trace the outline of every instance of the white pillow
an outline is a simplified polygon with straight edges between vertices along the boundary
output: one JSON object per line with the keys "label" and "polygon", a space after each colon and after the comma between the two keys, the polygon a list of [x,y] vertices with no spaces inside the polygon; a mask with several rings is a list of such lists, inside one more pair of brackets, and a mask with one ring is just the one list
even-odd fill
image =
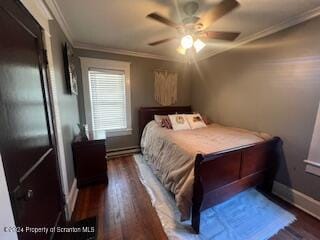
{"label": "white pillow", "polygon": [[185,130],[190,129],[189,123],[188,123],[187,119],[186,119],[184,114],[176,114],[172,115],[169,115],[170,120],[172,125],[173,130]]}
{"label": "white pillow", "polygon": [[189,124],[191,129],[196,129],[206,127],[206,125],[202,118],[200,114],[186,114],[185,117],[187,120]]}

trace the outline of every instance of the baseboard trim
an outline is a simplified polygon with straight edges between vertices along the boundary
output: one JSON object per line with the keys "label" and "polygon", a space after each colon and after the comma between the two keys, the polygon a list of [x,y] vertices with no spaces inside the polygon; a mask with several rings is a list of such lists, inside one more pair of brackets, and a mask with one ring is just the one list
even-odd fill
{"label": "baseboard trim", "polygon": [[320,201],[318,201],[302,193],[283,184],[276,181],[274,183],[272,192],[277,196],[286,201],[305,212],[320,220]]}
{"label": "baseboard trim", "polygon": [[139,146],[133,146],[135,147],[123,148],[113,149],[109,151],[107,151],[107,158],[112,158],[120,156],[129,155],[137,153],[139,153],[141,150]]}
{"label": "baseboard trim", "polygon": [[72,185],[71,189],[67,197],[66,205],[67,209],[67,220],[70,220],[72,216],[77,198],[79,189],[77,187],[77,179],[75,178]]}

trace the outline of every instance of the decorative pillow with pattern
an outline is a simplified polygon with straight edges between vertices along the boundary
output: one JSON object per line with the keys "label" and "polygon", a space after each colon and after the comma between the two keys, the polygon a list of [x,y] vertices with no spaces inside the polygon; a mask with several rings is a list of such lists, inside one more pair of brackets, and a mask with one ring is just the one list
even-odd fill
{"label": "decorative pillow with pattern", "polygon": [[170,120],[172,125],[173,130],[186,130],[190,129],[189,123],[188,122],[184,114],[175,114],[173,115],[169,115]]}
{"label": "decorative pillow with pattern", "polygon": [[207,116],[203,116],[202,114],[201,118],[202,116],[202,119],[206,125],[208,125],[212,123],[212,122]]}
{"label": "decorative pillow with pattern", "polygon": [[161,127],[167,128],[168,129],[172,129],[172,125],[169,117],[167,115],[167,117],[162,119],[161,122]]}
{"label": "decorative pillow with pattern", "polygon": [[168,115],[154,115],[154,119],[156,123],[160,126],[161,126],[162,121],[164,118],[168,118]]}
{"label": "decorative pillow with pattern", "polygon": [[206,125],[202,118],[200,114],[186,114],[185,117],[187,120],[189,124],[191,129],[196,129],[206,127]]}

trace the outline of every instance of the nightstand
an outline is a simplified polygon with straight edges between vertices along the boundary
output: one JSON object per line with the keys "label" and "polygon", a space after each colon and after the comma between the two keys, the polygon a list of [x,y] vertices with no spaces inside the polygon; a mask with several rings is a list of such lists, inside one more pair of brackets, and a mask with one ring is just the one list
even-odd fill
{"label": "nightstand", "polygon": [[72,145],[75,173],[77,180],[77,184],[79,188],[85,186],[96,183],[108,183],[107,169],[106,148],[106,141],[105,134],[100,135],[91,133],[88,140],[83,140],[78,138],[73,141]]}

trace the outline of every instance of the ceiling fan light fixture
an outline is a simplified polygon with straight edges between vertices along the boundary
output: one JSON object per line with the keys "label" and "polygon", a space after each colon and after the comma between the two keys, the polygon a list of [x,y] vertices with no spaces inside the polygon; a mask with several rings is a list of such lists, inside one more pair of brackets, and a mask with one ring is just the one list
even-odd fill
{"label": "ceiling fan light fixture", "polygon": [[193,44],[194,47],[197,53],[203,49],[206,45],[206,44],[199,39],[197,39]]}
{"label": "ceiling fan light fixture", "polygon": [[182,37],[181,41],[181,45],[184,49],[188,49],[192,47],[193,45],[193,37],[191,35],[187,35],[183,37]]}
{"label": "ceiling fan light fixture", "polygon": [[186,55],[187,49],[183,48],[180,44],[179,46],[176,50],[179,54],[184,55]]}

